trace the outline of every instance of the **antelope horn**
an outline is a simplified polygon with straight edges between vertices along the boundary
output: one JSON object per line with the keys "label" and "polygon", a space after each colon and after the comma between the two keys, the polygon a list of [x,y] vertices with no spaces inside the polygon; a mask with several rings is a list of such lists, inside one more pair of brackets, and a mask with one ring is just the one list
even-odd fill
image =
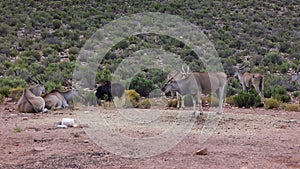
{"label": "antelope horn", "polygon": [[30,77],[29,76],[29,80],[34,82],[34,83],[38,84],[38,82]]}
{"label": "antelope horn", "polygon": [[36,78],[40,85],[41,84],[43,83],[37,78]]}

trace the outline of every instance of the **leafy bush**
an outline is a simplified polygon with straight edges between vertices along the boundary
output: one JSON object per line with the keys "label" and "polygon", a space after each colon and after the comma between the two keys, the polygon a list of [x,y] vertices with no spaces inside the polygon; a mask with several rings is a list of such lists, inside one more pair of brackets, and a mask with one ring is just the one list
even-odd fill
{"label": "leafy bush", "polygon": [[298,111],[299,110],[299,106],[294,104],[284,104],[284,110],[289,111]]}
{"label": "leafy bush", "polygon": [[10,88],[12,87],[9,86],[2,86],[0,89],[0,94],[6,96],[4,97],[8,97]]}
{"label": "leafy bush", "polygon": [[11,88],[9,91],[9,97],[13,99],[15,101],[20,100],[18,99],[22,96],[24,88],[20,87],[16,87],[18,88]]}
{"label": "leafy bush", "polygon": [[9,76],[4,79],[5,78],[0,78],[0,94],[4,95],[4,96],[8,97],[9,93],[9,90],[12,88],[21,87],[25,87],[26,85],[26,84],[25,80],[21,79],[18,77]]}
{"label": "leafy bush", "polygon": [[274,108],[278,109],[280,105],[280,102],[278,100],[271,98],[267,99],[265,99],[265,109],[274,109]]}
{"label": "leafy bush", "polygon": [[0,95],[0,104],[3,104],[4,102],[5,96],[1,94]]}
{"label": "leafy bush", "polygon": [[129,88],[129,89],[133,89],[137,92],[142,96],[144,97],[148,97],[150,93],[154,88],[155,90],[155,87],[153,83],[153,81],[149,80],[148,79],[143,77],[135,76],[131,81]]}
{"label": "leafy bush", "polygon": [[126,98],[125,101],[125,105],[129,107],[134,107],[134,108],[138,107],[138,103],[140,98],[140,94],[136,92],[137,91],[130,89],[132,90],[126,90],[125,93]]}
{"label": "leafy bush", "polygon": [[243,91],[238,94],[238,95],[233,97],[234,103],[236,105],[239,107],[244,107],[249,108],[254,106],[254,107],[258,106],[261,102],[261,100],[260,96],[256,93],[251,93],[253,92],[248,93],[247,91]]}
{"label": "leafy bush", "polygon": [[85,100],[85,105],[89,105],[87,106],[93,105],[97,105],[97,97],[95,95],[94,91],[87,91],[89,92],[85,92],[83,96]]}
{"label": "leafy bush", "polygon": [[214,107],[219,105],[219,99],[217,97],[210,95],[212,96],[207,97],[207,100],[210,105],[210,106]]}
{"label": "leafy bush", "polygon": [[283,87],[277,85],[273,88],[272,89],[272,93],[271,91],[272,95],[271,93],[272,98],[273,98],[279,101],[286,103],[291,101],[290,95],[287,92]]}
{"label": "leafy bush", "polygon": [[234,96],[230,96],[226,98],[226,103],[232,106],[234,105]]}
{"label": "leafy bush", "polygon": [[299,91],[295,91],[294,93],[293,91],[293,96],[295,97],[299,97],[300,96],[300,92]]}
{"label": "leafy bush", "polygon": [[167,107],[177,107],[177,104],[178,100],[176,99],[170,99],[172,100],[168,100],[167,103]]}
{"label": "leafy bush", "polygon": [[146,99],[142,100],[138,107],[143,109],[147,109],[151,108],[151,103],[149,99]]}
{"label": "leafy bush", "polygon": [[45,83],[44,84],[47,91],[48,92],[53,91],[51,90],[56,89],[61,90],[62,89],[62,85],[61,82],[57,82],[59,83],[52,81],[48,81]]}

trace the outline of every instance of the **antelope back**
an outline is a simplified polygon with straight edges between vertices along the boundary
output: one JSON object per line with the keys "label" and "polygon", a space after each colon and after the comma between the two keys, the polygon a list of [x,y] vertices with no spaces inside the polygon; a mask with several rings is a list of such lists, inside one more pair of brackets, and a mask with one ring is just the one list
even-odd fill
{"label": "antelope back", "polygon": [[45,103],[42,97],[36,96],[28,89],[24,89],[23,94],[19,100],[17,105],[20,112],[32,113],[43,112],[45,105]]}

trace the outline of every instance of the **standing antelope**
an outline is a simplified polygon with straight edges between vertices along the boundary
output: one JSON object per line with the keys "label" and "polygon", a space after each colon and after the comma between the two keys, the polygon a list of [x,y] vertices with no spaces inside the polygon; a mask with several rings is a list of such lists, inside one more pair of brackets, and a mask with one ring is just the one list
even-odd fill
{"label": "standing antelope", "polygon": [[234,77],[238,77],[239,81],[243,88],[243,90],[245,90],[251,88],[253,86],[257,92],[260,96],[262,98],[264,98],[264,92],[263,94],[264,84],[264,78],[262,74],[258,73],[251,73],[247,71],[244,73],[241,72],[241,68],[237,68],[236,66],[236,70],[234,76]]}
{"label": "standing antelope", "polygon": [[223,104],[224,91],[226,86],[226,74],[222,72],[209,72],[205,73],[195,72],[190,73],[188,72],[183,79],[176,81],[169,81],[162,89],[163,93],[169,92],[171,89],[176,90],[183,96],[189,94],[193,95],[192,96],[193,102],[193,110],[195,115],[197,116],[196,111],[196,96],[198,97],[198,101],[200,110],[200,114],[203,114],[202,105],[202,101],[201,97],[202,93],[205,94],[210,94],[216,92],[219,98],[219,106],[218,113],[222,113],[223,112],[222,108]]}

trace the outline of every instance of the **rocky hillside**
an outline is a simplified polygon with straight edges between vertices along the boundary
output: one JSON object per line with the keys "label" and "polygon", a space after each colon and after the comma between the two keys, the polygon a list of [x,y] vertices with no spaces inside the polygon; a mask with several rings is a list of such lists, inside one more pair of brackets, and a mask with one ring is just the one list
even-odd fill
{"label": "rocky hillside", "polygon": [[[80,49],[96,30],[111,21],[126,15],[142,12],[158,12],[177,15],[200,27],[207,36],[213,43],[222,60],[223,65],[227,74],[232,75],[232,66],[243,63],[246,58],[249,62],[251,71],[264,73],[266,77],[266,86],[279,85],[290,89],[289,75],[299,69],[300,57],[300,2],[287,0],[283,1],[256,1],[250,0],[240,1],[236,0],[220,1],[201,1],[191,0],[186,2],[181,0],[153,2],[149,1],[103,1],[99,2],[86,0],[64,1],[9,1],[5,0],[0,2],[0,77],[0,91],[1,95],[7,95],[10,88],[25,87],[29,82],[29,77],[37,77],[45,81],[48,88],[58,88],[62,86],[64,81],[72,79],[72,74]],[[114,71],[121,59],[129,56],[132,52],[149,47],[161,47],[166,50],[180,55],[195,70],[202,70],[202,64],[189,58],[195,54],[186,47],[179,42],[166,36],[151,34],[149,35],[139,35],[126,39],[118,44],[105,56],[106,60],[100,63],[96,81],[98,83],[111,78],[110,74]],[[154,83],[154,86],[161,86],[162,82]],[[135,47],[133,51],[131,47],[133,43]],[[159,43],[153,39],[160,39]]]}

